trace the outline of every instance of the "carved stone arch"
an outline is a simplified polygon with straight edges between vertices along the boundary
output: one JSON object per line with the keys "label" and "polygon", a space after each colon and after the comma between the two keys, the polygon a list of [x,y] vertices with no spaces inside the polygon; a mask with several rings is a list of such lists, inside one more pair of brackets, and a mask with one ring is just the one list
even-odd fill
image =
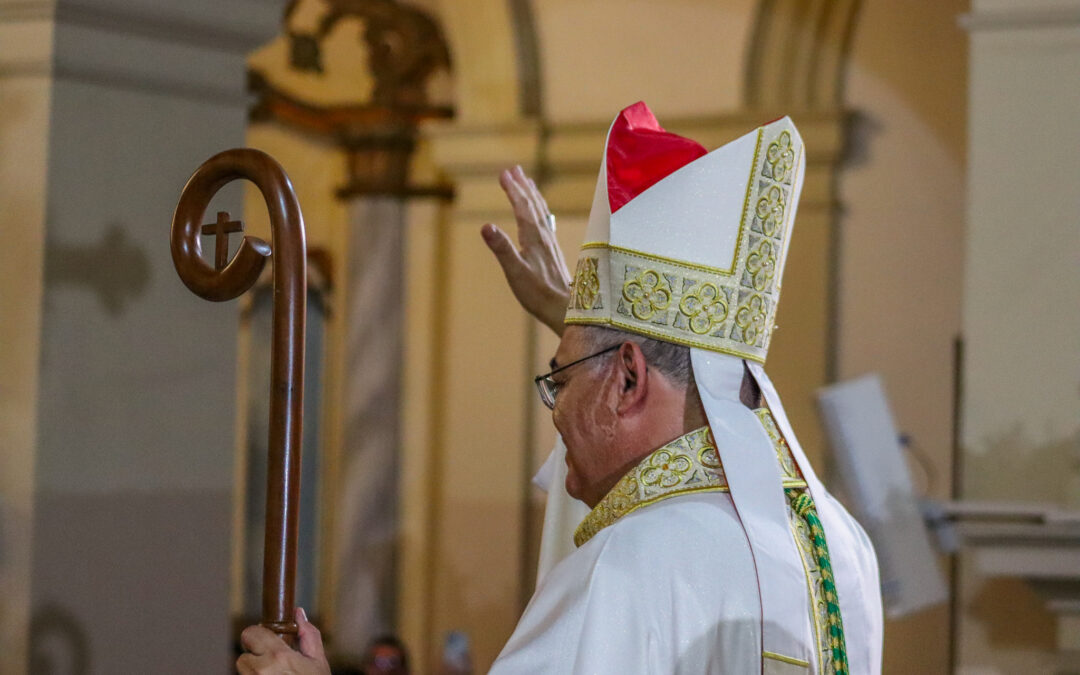
{"label": "carved stone arch", "polygon": [[760,0],[757,8],[754,27],[747,53],[745,88],[745,102],[749,108],[775,108],[810,110],[837,108],[842,105],[844,70],[862,0]]}

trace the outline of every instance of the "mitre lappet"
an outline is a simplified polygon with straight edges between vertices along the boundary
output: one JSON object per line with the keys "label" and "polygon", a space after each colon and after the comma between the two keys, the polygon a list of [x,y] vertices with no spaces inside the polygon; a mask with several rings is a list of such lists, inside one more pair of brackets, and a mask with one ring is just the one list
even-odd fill
{"label": "mitre lappet", "polygon": [[[776,391],[763,367],[774,330],[783,272],[805,172],[805,151],[799,132],[788,117],[776,120],[710,152],[694,141],[666,132],[643,102],[622,110],[610,128],[586,232],[576,266],[565,323],[607,326],[690,347],[693,373],[734,504],[752,552],[760,587],[762,652],[812,661],[821,641],[811,634],[807,619],[812,614],[802,559],[789,524],[790,475],[784,473],[770,431],[786,440],[806,491],[817,501],[828,498],[797,440]],[[771,416],[768,422],[740,402],[741,383],[747,369],[759,385]]]}

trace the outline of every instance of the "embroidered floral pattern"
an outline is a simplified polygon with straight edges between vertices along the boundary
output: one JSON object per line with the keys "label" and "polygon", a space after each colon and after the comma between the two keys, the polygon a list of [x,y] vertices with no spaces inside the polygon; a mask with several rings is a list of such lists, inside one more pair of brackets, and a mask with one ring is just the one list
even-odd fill
{"label": "embroidered floral pattern", "polygon": [[747,258],[746,270],[750,283],[756,291],[765,291],[776,272],[776,259],[775,246],[770,239],[761,239],[753,248]]}
{"label": "embroidered floral pattern", "polygon": [[649,464],[641,473],[641,480],[644,485],[649,486],[671,487],[679,483],[693,466],[688,456],[680,454],[674,454],[664,448],[650,455]]}
{"label": "embroidered floral pattern", "polygon": [[[671,303],[671,289],[669,283],[660,272],[652,269],[646,269],[624,281],[623,296],[627,302],[631,303],[631,311],[633,316],[641,320],[649,320],[659,311],[666,310]],[[627,275],[631,274],[628,268]]]}
{"label": "embroidered floral pattern", "polygon": [[758,201],[756,208],[756,215],[759,220],[762,233],[770,237],[777,237],[783,223],[786,206],[783,191],[776,185],[770,187]]}
{"label": "embroidered floral pattern", "polygon": [[688,318],[688,327],[695,333],[701,335],[708,334],[721,325],[726,319],[729,311],[727,299],[723,292],[714,284],[706,282],[698,285],[695,289],[684,294],[679,304],[679,311]]}
{"label": "embroidered floral pattern", "polygon": [[766,153],[765,164],[763,174],[778,182],[783,182],[794,167],[795,155],[791,136],[788,131],[783,131],[775,141],[770,144]]}
{"label": "embroidered floral pattern", "polygon": [[706,446],[699,452],[698,459],[703,466],[713,471],[718,472],[722,477],[723,473],[722,466],[716,449],[710,446]]}
{"label": "embroidered floral pattern", "polygon": [[766,302],[760,294],[751,294],[747,300],[740,305],[735,317],[735,322],[743,342],[748,345],[756,345],[765,328],[767,307]]}
{"label": "embroidered floral pattern", "polygon": [[574,309],[587,310],[603,308],[600,302],[600,283],[598,271],[598,259],[594,257],[582,257],[578,261],[575,273],[575,278],[571,288],[571,300],[570,307]]}
{"label": "embroidered floral pattern", "polygon": [[598,532],[636,509],[666,498],[687,493],[727,491],[727,484],[708,427],[702,427],[679,438],[654,451],[623,477],[584,519],[575,532],[574,539],[577,546],[581,546]]}
{"label": "embroidered floral pattern", "polygon": [[[728,490],[726,477],[716,448],[708,427],[702,427],[670,442],[647,456],[609,491],[579,525],[574,536],[575,544],[580,547],[598,532],[635,510],[664,499],[684,494],[700,492],[722,492]],[[784,475],[783,484],[784,488],[805,488],[807,483],[799,476]],[[785,443],[776,450],[783,453],[782,465],[795,466]],[[759,416],[768,415],[768,411],[758,411]]]}

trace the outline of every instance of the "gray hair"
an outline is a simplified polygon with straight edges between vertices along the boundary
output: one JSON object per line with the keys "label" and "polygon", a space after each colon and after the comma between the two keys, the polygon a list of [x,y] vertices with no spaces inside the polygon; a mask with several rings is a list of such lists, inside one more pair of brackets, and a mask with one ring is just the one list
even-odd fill
{"label": "gray hair", "polygon": [[[693,376],[689,347],[658,340],[637,334],[603,326],[583,326],[586,344],[593,352],[628,341],[637,343],[645,356],[647,364],[660,372],[676,385],[685,388],[688,396],[696,400],[698,395]],[[744,373],[740,391],[740,399],[745,406],[752,409],[762,406],[761,390],[747,368]]]}
{"label": "gray hair", "polygon": [[682,345],[658,340],[641,335],[603,326],[582,326],[585,330],[586,342],[591,351],[596,351],[628,341],[638,344],[642,351],[649,366],[653,367],[678,386],[689,387],[692,382],[692,372],[689,348]]}

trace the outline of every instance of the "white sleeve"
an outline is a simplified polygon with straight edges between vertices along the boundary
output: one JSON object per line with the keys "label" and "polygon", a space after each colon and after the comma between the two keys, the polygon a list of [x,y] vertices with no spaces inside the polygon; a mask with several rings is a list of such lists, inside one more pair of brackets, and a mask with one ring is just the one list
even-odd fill
{"label": "white sleeve", "polygon": [[537,590],[509,641],[489,672],[494,675],[605,673],[619,674],[671,672],[670,665],[664,667],[661,652],[650,633],[649,613],[641,610],[625,591],[630,579],[618,580],[621,576],[614,567],[595,558],[604,556],[602,552],[585,551],[586,555],[565,560],[554,568]]}

